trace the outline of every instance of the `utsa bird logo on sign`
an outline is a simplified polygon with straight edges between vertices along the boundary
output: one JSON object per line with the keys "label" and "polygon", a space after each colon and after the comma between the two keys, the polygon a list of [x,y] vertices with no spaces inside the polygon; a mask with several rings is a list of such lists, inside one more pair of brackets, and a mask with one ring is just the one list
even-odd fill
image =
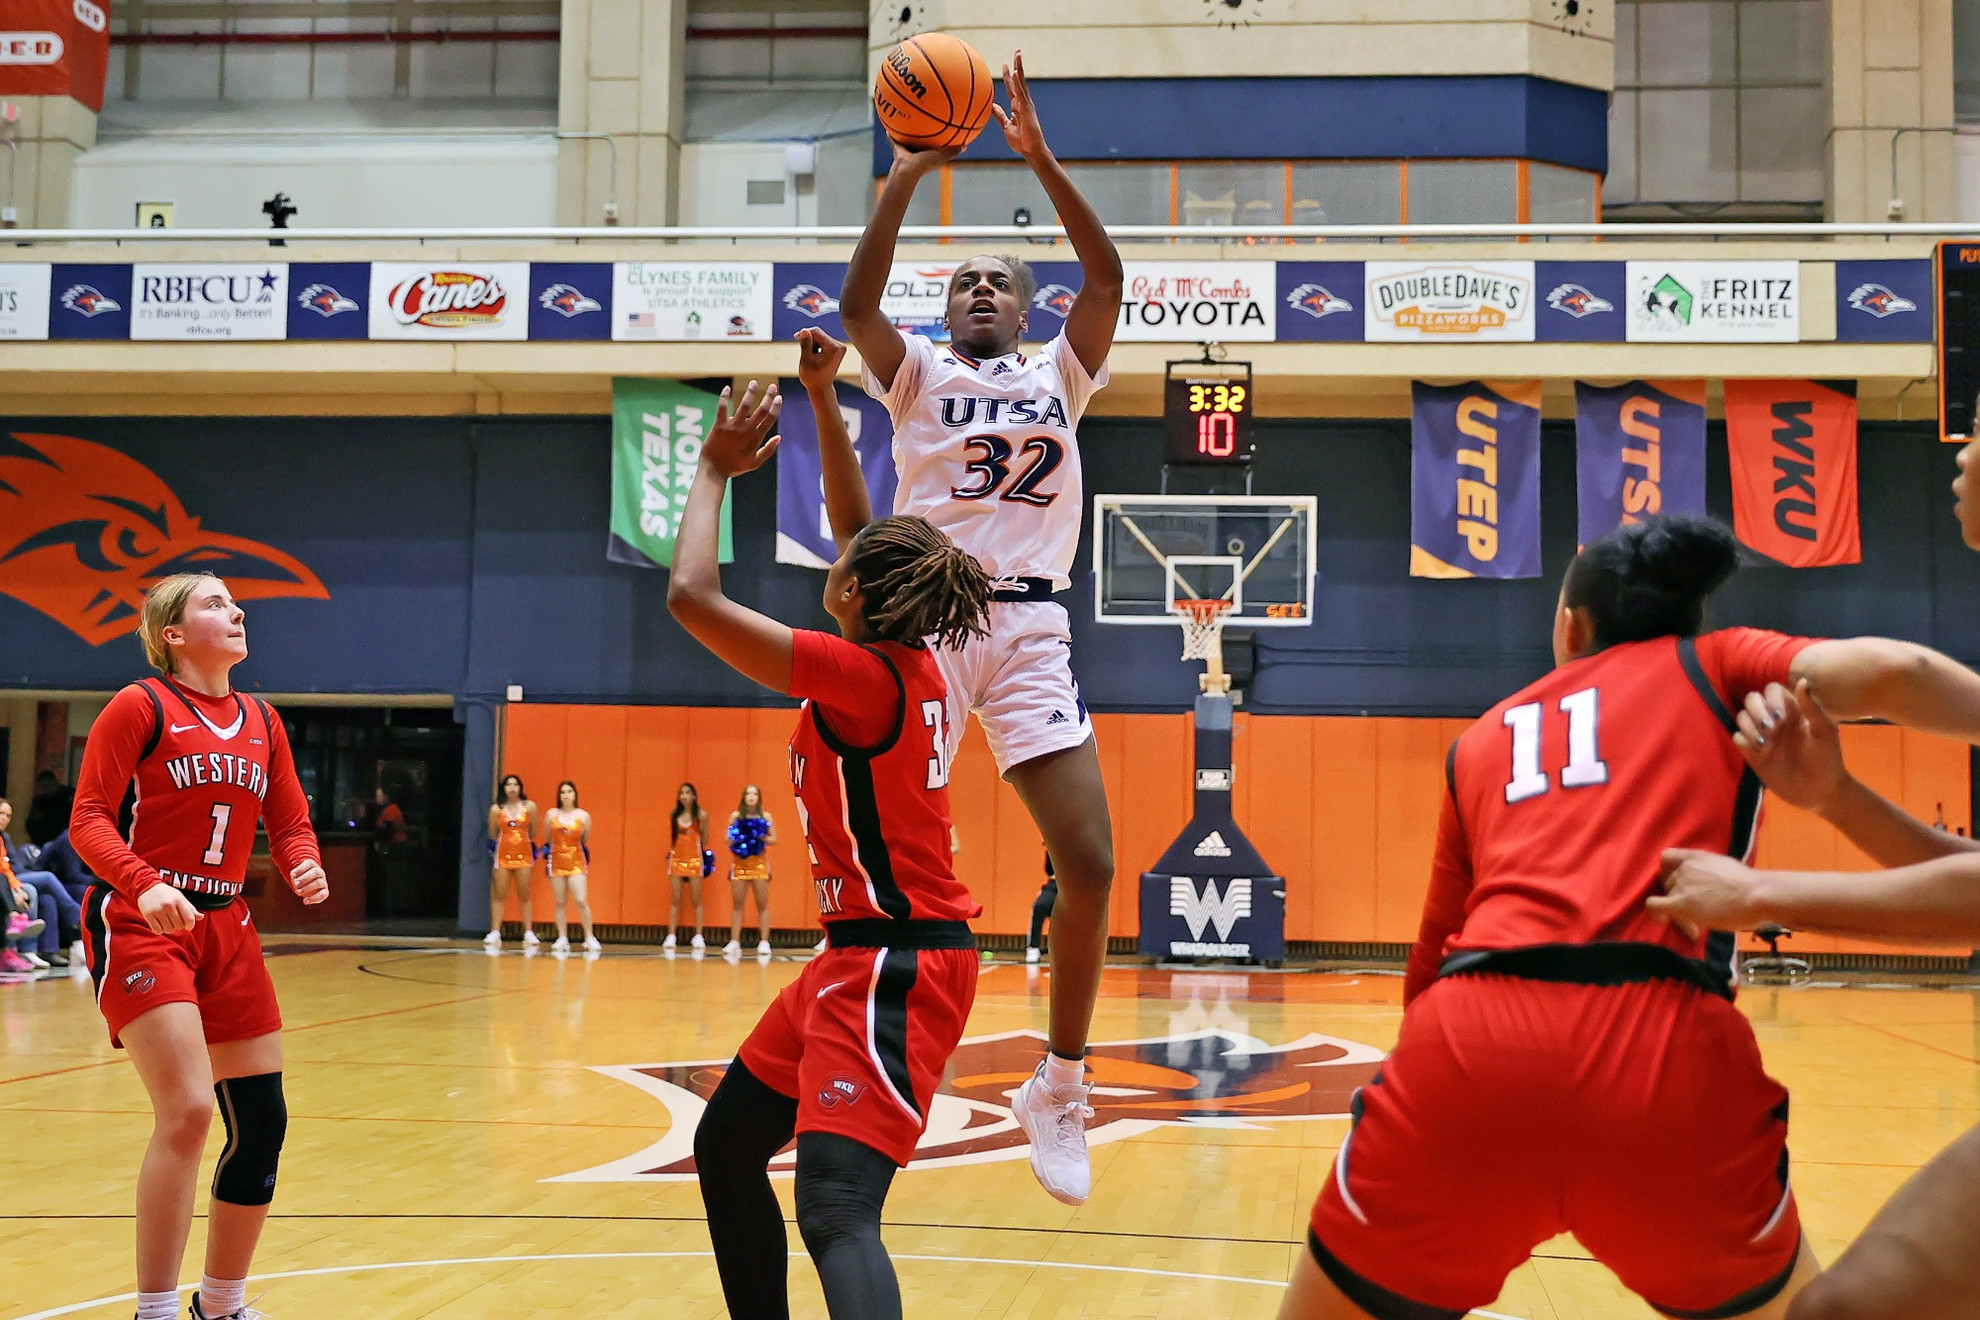
{"label": "utsa bird logo on sign", "polygon": [[144,591],[159,578],[196,570],[226,578],[237,600],[276,597],[329,598],[329,592],[308,566],[277,549],[248,539],[206,531],[162,480],[137,460],[106,445],[60,434],[0,433],[0,592],[46,614],[94,646],[134,632]]}
{"label": "utsa bird logo on sign", "polygon": [[300,305],[326,318],[342,313],[360,311],[361,307],[357,301],[346,296],[331,285],[318,283],[309,285],[298,294],[297,300]]}
{"label": "utsa bird logo on sign", "polygon": [[1548,305],[1578,320],[1594,314],[1613,311],[1613,304],[1579,284],[1565,283],[1554,288],[1548,295]]}
{"label": "utsa bird logo on sign", "polygon": [[1881,320],[1893,315],[1916,311],[1917,306],[1915,302],[1900,295],[1885,285],[1874,283],[1866,283],[1855,288],[1848,297],[1848,305]]}
{"label": "utsa bird logo on sign", "polygon": [[1062,318],[1069,315],[1077,294],[1075,290],[1064,284],[1052,283],[1039,288],[1033,297],[1032,305],[1042,310],[1048,311]]}
{"label": "utsa bird logo on sign", "polygon": [[[1384,1052],[1357,1042],[1312,1033],[1281,1046],[1231,1030],[1207,1029],[1188,1033],[1090,1045],[1087,1058],[1093,1084],[1088,1142],[1097,1145],[1175,1126],[1249,1127],[1256,1122],[1346,1118],[1353,1092],[1373,1078]],[[1009,1108],[1015,1089],[1031,1075],[1045,1048],[1045,1037],[1030,1030],[962,1040],[930,1107],[929,1120],[909,1170],[1028,1159],[1030,1149]],[[547,1180],[554,1182],[680,1181],[694,1178],[693,1131],[729,1060],[594,1067],[649,1093],[669,1110],[670,1128],[660,1141],[620,1160]],[[787,1147],[771,1161],[771,1173],[787,1177],[793,1170],[794,1147]]]}
{"label": "utsa bird logo on sign", "polygon": [[839,300],[817,286],[810,284],[800,284],[785,292],[783,299],[784,305],[814,319],[839,311]]}
{"label": "utsa bird logo on sign", "polygon": [[1287,301],[1289,305],[1317,319],[1333,314],[1354,311],[1353,302],[1335,294],[1323,285],[1309,283],[1298,286],[1288,294]]}

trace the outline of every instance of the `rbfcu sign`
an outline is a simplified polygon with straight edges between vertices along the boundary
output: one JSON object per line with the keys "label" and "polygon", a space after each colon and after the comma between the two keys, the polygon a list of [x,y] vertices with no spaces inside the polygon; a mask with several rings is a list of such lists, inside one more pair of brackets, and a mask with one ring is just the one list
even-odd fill
{"label": "rbfcu sign", "polygon": [[1116,339],[1125,342],[1269,342],[1276,338],[1277,284],[1275,263],[1259,261],[1222,262],[1125,262],[1125,287]]}
{"label": "rbfcu sign", "polygon": [[280,263],[237,263],[229,264],[136,264],[132,272],[131,339],[158,341],[237,340],[277,340],[286,339],[288,266]]}
{"label": "rbfcu sign", "polygon": [[1446,263],[1416,262],[1368,262],[1365,267],[1365,339],[1371,342],[1455,343],[1477,342],[1532,342],[1535,338],[1534,290],[1535,272],[1533,261]]}
{"label": "rbfcu sign", "polygon": [[1627,337],[1630,342],[1673,343],[1794,343],[1800,339],[1800,262],[1782,261],[1670,262],[1631,261],[1627,263],[1628,310]]}

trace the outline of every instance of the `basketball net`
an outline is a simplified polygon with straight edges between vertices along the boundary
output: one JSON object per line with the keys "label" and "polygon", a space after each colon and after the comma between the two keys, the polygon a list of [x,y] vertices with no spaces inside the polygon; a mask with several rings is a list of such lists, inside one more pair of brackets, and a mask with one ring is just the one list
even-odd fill
{"label": "basketball net", "polygon": [[1205,660],[1206,670],[1199,680],[1201,689],[1207,693],[1227,693],[1232,683],[1222,664],[1221,635],[1234,602],[1227,598],[1207,599],[1179,598],[1174,603],[1183,632],[1182,660]]}

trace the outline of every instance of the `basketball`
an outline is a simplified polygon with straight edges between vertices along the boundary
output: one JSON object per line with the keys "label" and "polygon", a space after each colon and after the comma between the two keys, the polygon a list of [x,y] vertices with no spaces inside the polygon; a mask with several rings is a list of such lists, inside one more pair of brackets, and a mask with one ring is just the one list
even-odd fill
{"label": "basketball", "polygon": [[912,149],[963,148],[973,141],[989,121],[993,94],[993,79],[985,58],[968,42],[945,33],[932,33],[905,39],[887,53],[874,82],[873,101],[879,121],[893,140]]}

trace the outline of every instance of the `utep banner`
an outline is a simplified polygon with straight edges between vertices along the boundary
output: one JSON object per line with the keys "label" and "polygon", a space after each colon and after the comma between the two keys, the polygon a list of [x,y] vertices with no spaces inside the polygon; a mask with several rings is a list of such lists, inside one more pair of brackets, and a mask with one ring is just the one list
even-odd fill
{"label": "utep banner", "polygon": [[[715,421],[719,396],[675,381],[613,378],[612,493],[607,557],[612,561],[646,567],[671,567],[673,549],[706,436]],[[720,514],[720,562],[731,562],[731,493],[723,502]]]}
{"label": "utep banner", "polygon": [[1585,546],[1620,524],[1659,514],[1705,514],[1705,383],[1635,381],[1618,387],[1576,385],[1576,432],[1579,499],[1578,544]]}
{"label": "utep banner", "polygon": [[109,0],[9,0],[0,7],[0,97],[33,96],[68,96],[96,113],[102,110],[108,59]]}
{"label": "utep banner", "polygon": [[1725,398],[1736,535],[1747,547],[1781,564],[1801,568],[1860,563],[1861,557],[1857,479],[1857,403],[1851,388],[1806,381],[1726,381]]}
{"label": "utep banner", "polygon": [[[825,508],[817,419],[800,381],[788,379],[780,385],[787,402],[780,421],[782,440],[776,455],[778,482],[778,523],[776,561],[823,570],[838,556]],[[860,463],[875,516],[887,516],[893,509],[898,476],[892,457],[892,423],[883,405],[855,387],[839,382],[835,388],[840,411]]]}
{"label": "utep banner", "polygon": [[1434,386],[1413,383],[1411,576],[1442,578],[1527,578],[1540,574],[1540,383],[1530,382]]}

